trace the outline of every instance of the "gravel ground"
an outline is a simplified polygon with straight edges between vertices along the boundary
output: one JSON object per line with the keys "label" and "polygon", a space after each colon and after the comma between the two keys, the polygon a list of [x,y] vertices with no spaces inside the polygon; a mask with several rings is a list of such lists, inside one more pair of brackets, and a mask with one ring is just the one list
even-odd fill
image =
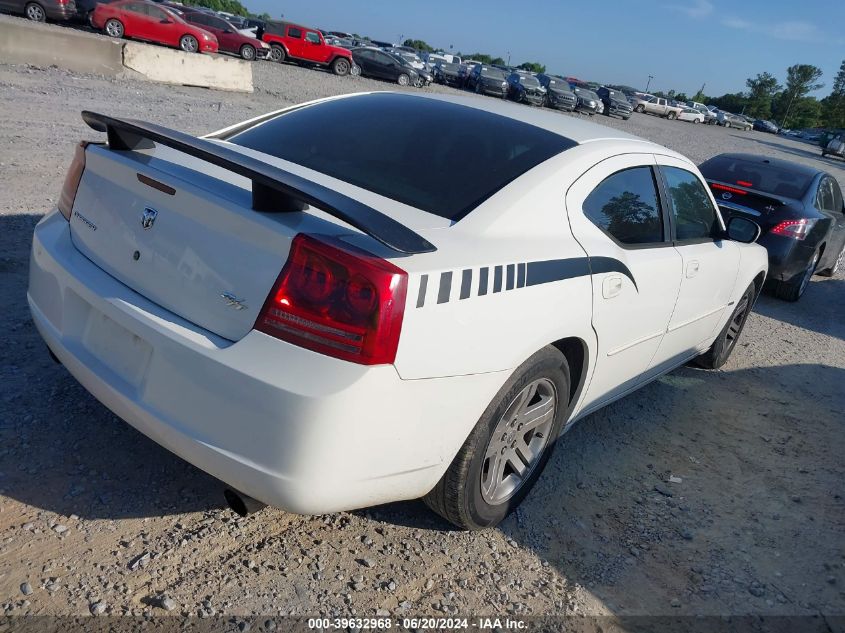
{"label": "gravel ground", "polygon": [[[0,274],[2,346],[0,386],[0,604],[7,614],[175,614],[198,615],[301,614],[353,615],[452,614],[780,615],[845,614],[845,515],[842,498],[845,394],[845,278],[815,279],[801,303],[789,304],[762,296],[731,361],[718,373],[682,368],[584,420],[562,439],[541,481],[517,513],[495,530],[472,534],[454,531],[416,501],[321,517],[301,517],[270,509],[243,520],[224,508],[220,483],[169,453],[118,420],[51,361],[30,320],[25,299],[30,233],[43,212],[55,203],[75,141],[94,135],[78,118],[82,108],[138,117],[201,134],[290,103],[344,92],[385,88],[386,84],[295,67],[257,63],[255,95],[244,95],[72,74],[53,68],[0,66]],[[693,125],[637,115],[627,122],[603,118],[599,121],[654,140],[699,160],[724,151],[750,151],[828,167],[845,186],[844,164],[821,160],[816,147],[774,136]]]}

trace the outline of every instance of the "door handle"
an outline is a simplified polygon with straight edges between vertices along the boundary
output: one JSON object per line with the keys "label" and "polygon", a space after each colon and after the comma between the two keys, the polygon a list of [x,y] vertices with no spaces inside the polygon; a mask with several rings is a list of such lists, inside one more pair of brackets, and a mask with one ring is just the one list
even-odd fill
{"label": "door handle", "polygon": [[691,260],[687,263],[686,270],[686,277],[691,278],[695,277],[699,271],[700,265],[698,260]]}
{"label": "door handle", "polygon": [[622,289],[622,283],[623,285],[622,277],[618,276],[609,276],[604,279],[602,286],[603,298],[609,299],[618,296]]}

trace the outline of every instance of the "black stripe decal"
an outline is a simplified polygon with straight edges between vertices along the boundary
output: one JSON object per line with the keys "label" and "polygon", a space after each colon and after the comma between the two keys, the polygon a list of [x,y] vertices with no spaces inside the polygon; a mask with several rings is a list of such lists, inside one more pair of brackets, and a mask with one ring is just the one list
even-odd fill
{"label": "black stripe decal", "polygon": [[479,296],[486,295],[488,290],[488,285],[489,267],[483,267],[480,269],[479,282]]}
{"label": "black stripe decal", "polygon": [[638,291],[637,283],[628,267],[622,262],[614,258],[606,257],[590,257],[589,262],[592,274],[598,274],[612,272],[618,272],[628,277]]}
{"label": "black stripe decal", "polygon": [[502,287],[502,266],[496,266],[494,269],[494,273],[493,292],[496,293],[500,292]]}
{"label": "black stripe decal", "polygon": [[526,285],[531,286],[583,276],[590,274],[589,261],[587,257],[581,258],[562,259],[531,262],[527,263],[527,278]]}
{"label": "black stripe decal", "polygon": [[507,265],[506,290],[511,290],[514,288],[515,280],[515,264]]}
{"label": "black stripe decal", "polygon": [[470,295],[470,291],[472,276],[472,269],[464,269],[462,273],[462,278],[460,294],[460,299],[467,299]]}
{"label": "black stripe decal", "polygon": [[421,278],[418,296],[416,307],[420,308],[424,306],[426,293],[427,289],[428,275],[424,273]]}
{"label": "black stripe decal", "polygon": [[440,279],[440,284],[437,302],[439,304],[444,303],[449,301],[450,297],[452,278],[452,271],[447,272],[442,272]]}
{"label": "black stripe decal", "polygon": [[525,286],[526,270],[526,263],[519,263],[517,266],[517,287],[521,288]]}

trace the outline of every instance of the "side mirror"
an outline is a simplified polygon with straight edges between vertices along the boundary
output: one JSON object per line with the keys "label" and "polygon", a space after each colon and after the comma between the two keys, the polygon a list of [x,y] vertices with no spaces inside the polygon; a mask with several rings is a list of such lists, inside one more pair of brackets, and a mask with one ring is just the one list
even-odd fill
{"label": "side mirror", "polygon": [[233,32],[231,29],[227,28],[225,30],[224,28],[222,32],[225,34],[229,34]]}
{"label": "side mirror", "polygon": [[727,225],[727,236],[730,240],[742,243],[754,243],[759,237],[761,233],[761,228],[757,223],[749,219],[743,217],[735,216],[730,219]]}
{"label": "side mirror", "polygon": [[171,20],[167,19],[163,19],[159,22],[162,24],[170,24],[171,22]]}

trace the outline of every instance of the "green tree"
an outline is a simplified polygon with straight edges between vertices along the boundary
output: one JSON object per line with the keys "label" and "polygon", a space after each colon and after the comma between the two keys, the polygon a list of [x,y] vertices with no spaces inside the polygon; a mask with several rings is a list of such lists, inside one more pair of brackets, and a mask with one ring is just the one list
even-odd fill
{"label": "green tree", "polygon": [[762,119],[767,119],[771,117],[772,109],[772,101],[774,97],[782,88],[775,77],[767,72],[757,74],[755,78],[747,78],[746,85],[749,89],[749,93],[747,109],[747,114],[754,117]]}
{"label": "green tree", "polygon": [[730,93],[717,97],[713,97],[708,102],[722,110],[735,113],[741,113],[748,107],[748,97],[742,93]]}
{"label": "green tree", "polygon": [[[810,92],[820,89],[825,84],[818,82],[822,75],[822,70],[814,65],[806,64],[796,64],[787,69],[786,89],[781,94],[775,105],[776,112],[781,115],[781,127],[787,127],[792,124],[797,126],[790,118],[792,109],[798,101],[802,101]],[[813,110],[816,106],[809,106],[807,101],[803,101],[804,113],[801,118],[806,118],[808,109]],[[820,109],[816,117],[820,118]]]}
{"label": "green tree", "polygon": [[822,124],[828,127],[835,128],[845,128],[845,61],[843,61],[837,74],[834,80],[831,94],[822,101]]}
{"label": "green tree", "polygon": [[691,98],[691,100],[696,102],[703,103],[707,103],[710,99],[706,96],[702,90],[698,90]]}
{"label": "green tree", "polygon": [[419,51],[424,52],[432,52],[436,49],[422,40],[412,39],[407,39],[403,42],[403,46],[408,46],[414,48]]}
{"label": "green tree", "polygon": [[687,93],[680,92],[676,93],[674,97],[677,101],[682,102],[686,102],[690,100],[690,98],[685,94]]}
{"label": "green tree", "polygon": [[536,73],[545,73],[546,66],[537,62],[525,62],[521,64],[516,68],[525,70]]}

